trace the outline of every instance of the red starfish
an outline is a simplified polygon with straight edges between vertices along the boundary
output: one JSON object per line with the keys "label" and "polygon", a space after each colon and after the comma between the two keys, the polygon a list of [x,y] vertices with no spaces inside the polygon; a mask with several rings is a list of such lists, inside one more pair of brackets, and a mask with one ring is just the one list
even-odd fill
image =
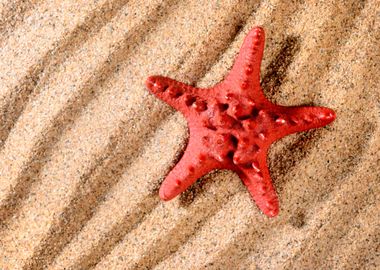
{"label": "red starfish", "polygon": [[270,217],[276,216],[279,211],[278,199],[272,183],[267,165],[267,151],[273,142],[289,134],[325,126],[335,119],[335,114],[333,110],[322,107],[286,107],[274,104],[267,100],[260,86],[260,68],[264,47],[264,30],[260,27],[256,27],[249,32],[231,71],[224,80],[213,87],[205,89],[196,88],[163,76],[152,76],[147,79],[146,85],[155,95],[182,113],[186,118],[189,126],[190,138],[186,149],[180,161],[167,176],[161,186],[159,194],[162,200],[166,201],[175,197],[186,189],[200,177],[215,169],[229,169],[235,171],[240,177],[248,189],[256,203],[263,213]]}

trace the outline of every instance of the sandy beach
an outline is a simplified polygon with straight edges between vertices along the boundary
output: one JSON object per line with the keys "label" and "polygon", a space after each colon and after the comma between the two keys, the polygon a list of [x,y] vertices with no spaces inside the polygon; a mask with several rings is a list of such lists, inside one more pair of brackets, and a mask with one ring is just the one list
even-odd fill
{"label": "sandy beach", "polygon": [[[221,1],[173,0],[51,0],[0,0],[0,269],[331,269],[380,269],[380,261],[380,6],[378,0],[346,1],[225,0]],[[280,201],[280,214],[275,218],[268,218],[259,211],[238,176],[227,170],[215,171],[203,177],[187,191],[170,202],[159,201],[158,190],[164,178],[182,155],[189,136],[185,117],[152,95],[143,84],[149,75],[164,75],[198,87],[210,87],[223,79],[230,69],[245,37],[251,28],[258,25],[265,29],[266,41],[261,73],[261,83],[267,97],[273,102],[284,106],[309,105],[330,107],[336,111],[337,119],[327,127],[287,136],[271,146],[268,159],[269,168]]]}

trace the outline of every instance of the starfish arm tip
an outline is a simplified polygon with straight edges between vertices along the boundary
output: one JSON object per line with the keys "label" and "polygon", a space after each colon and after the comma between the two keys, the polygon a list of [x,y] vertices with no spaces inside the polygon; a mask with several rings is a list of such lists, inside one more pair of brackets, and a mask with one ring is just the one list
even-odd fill
{"label": "starfish arm tip", "polygon": [[285,107],[286,112],[283,116],[276,120],[276,124],[283,125],[288,125],[284,130],[283,128],[284,134],[280,134],[279,138],[292,133],[304,131],[312,129],[324,127],[332,122],[336,119],[336,115],[335,111],[329,108],[323,107]]}
{"label": "starfish arm tip", "polygon": [[263,40],[264,38],[264,36],[265,32],[263,26],[259,25],[258,25],[254,27],[249,31],[249,32],[247,36],[253,35],[251,36],[255,37],[258,36],[259,38]]}
{"label": "starfish arm tip", "polygon": [[168,201],[172,199],[169,195],[168,197],[164,187],[162,186],[161,185],[159,192],[159,196],[162,201]]}
{"label": "starfish arm tip", "polygon": [[329,108],[324,108],[323,106],[322,110],[323,109],[322,119],[324,119],[327,123],[328,124],[332,122],[336,119],[336,115],[337,116],[335,111],[334,110]]}
{"label": "starfish arm tip", "polygon": [[260,68],[264,50],[265,40],[265,32],[262,26],[258,26],[251,29],[245,38],[241,47],[238,55],[235,60],[234,64],[229,74],[226,79],[227,83],[231,83],[236,84],[238,91],[244,91],[251,88],[251,91],[261,92],[262,91],[259,86],[260,84]]}
{"label": "starfish arm tip", "polygon": [[252,169],[248,169],[243,167],[240,168],[241,172],[239,174],[240,177],[250,193],[253,199],[258,207],[266,216],[270,217],[274,217],[278,215],[279,211],[279,203],[276,192],[271,180],[267,166],[265,160],[260,162],[256,162]]}
{"label": "starfish arm tip", "polygon": [[279,209],[275,210],[272,210],[266,214],[268,217],[272,218],[278,216],[279,212]]}
{"label": "starfish arm tip", "polygon": [[206,173],[200,171],[202,170],[197,170],[190,166],[189,165],[187,169],[183,166],[184,162],[183,161],[181,166],[177,164],[169,174],[161,185],[159,192],[160,199],[164,201],[168,201],[173,199],[177,196],[184,191],[198,179]]}
{"label": "starfish arm tip", "polygon": [[145,81],[145,86],[149,89],[151,89],[154,84],[155,80],[155,76],[149,76]]}
{"label": "starfish arm tip", "polygon": [[182,156],[179,161],[172,169],[168,174],[165,179],[162,183],[159,191],[159,195],[162,200],[165,201],[171,200],[184,191],[191,185],[195,182],[200,178],[215,168],[215,163],[208,156],[204,156],[200,154],[199,150],[199,146],[196,139],[190,135],[189,142]]}
{"label": "starfish arm tip", "polygon": [[168,86],[168,78],[163,77],[163,76],[154,75],[148,77],[145,82],[146,87],[152,92],[156,94],[165,91]]}
{"label": "starfish arm tip", "polygon": [[197,164],[193,166],[191,165],[187,166],[179,165],[181,166],[176,165],[173,169],[167,176],[161,186],[159,190],[159,196],[162,201],[169,201],[173,199],[183,192],[198,180],[202,177],[214,169],[208,166],[204,167],[200,167]]}
{"label": "starfish arm tip", "polygon": [[145,84],[148,89],[157,97],[175,109],[181,112],[186,116],[189,110],[190,105],[196,101],[196,99],[192,93],[193,87],[164,76],[149,76],[146,80]]}
{"label": "starfish arm tip", "polygon": [[248,188],[249,189],[251,194],[260,210],[267,216],[271,218],[277,216],[279,213],[279,204],[277,196],[271,184],[268,184],[267,189],[268,190],[266,194],[262,195],[258,195],[256,189],[254,192],[252,189]]}
{"label": "starfish arm tip", "polygon": [[306,110],[304,115],[303,116],[307,123],[308,117],[312,117],[312,121],[311,124],[315,123],[316,127],[322,127],[327,125],[334,121],[336,118],[336,112],[333,110],[329,108],[325,107],[310,107],[310,109]]}
{"label": "starfish arm tip", "polygon": [[279,213],[279,206],[277,196],[275,198],[271,197],[267,199],[266,199],[264,203],[260,204],[259,205],[260,208],[265,215],[271,218],[274,217],[276,217]]}

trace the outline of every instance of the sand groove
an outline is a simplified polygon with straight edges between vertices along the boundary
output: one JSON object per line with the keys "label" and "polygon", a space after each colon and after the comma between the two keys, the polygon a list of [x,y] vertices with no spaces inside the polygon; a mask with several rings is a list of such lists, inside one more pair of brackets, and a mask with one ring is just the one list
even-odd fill
{"label": "sand groove", "polygon": [[[275,0],[253,1],[145,1],[131,0],[65,1],[0,1],[0,269],[250,269],[376,269],[380,262],[376,252],[380,246],[378,214],[379,203],[380,96],[378,87],[380,25],[377,19],[380,10],[376,0],[356,1],[291,1]],[[172,202],[161,203],[156,195],[159,184],[181,154],[188,136],[184,118],[147,92],[142,82],[148,75],[162,74],[202,87],[211,86],[226,75],[247,31],[258,23],[266,28],[267,39],[262,69],[262,86],[270,99],[283,105],[311,104],[333,107],[339,116],[334,124],[326,128],[290,136],[276,143],[271,149],[269,157],[271,173],[278,191],[281,204],[281,216],[270,220],[259,213],[236,175],[230,172],[213,172]]]}
{"label": "sand groove", "polygon": [[[62,1],[62,6],[46,3],[37,6],[32,15],[30,15],[27,22],[15,29],[11,35],[2,46],[1,55],[2,61],[0,66],[2,71],[0,79],[0,101],[1,119],[0,145],[2,145],[10,130],[25,105],[31,92],[32,92],[44,70],[48,67],[49,61],[56,52],[62,52],[74,37],[80,28],[93,18],[91,15],[98,15],[95,10],[100,10],[105,1],[98,2],[99,8],[91,3],[81,9],[80,2],[73,4]],[[71,22],[65,25],[64,16],[52,16],[57,11],[70,15]],[[17,48],[29,52],[25,54],[19,54],[17,50],[13,50],[19,43],[22,48]],[[39,46],[41,42],[45,46]],[[57,53],[58,59],[61,53]],[[87,39],[84,35],[83,40]]]}
{"label": "sand groove", "polygon": [[25,77],[20,79],[16,89],[17,89],[16,94],[11,93],[11,96],[5,97],[6,102],[1,109],[4,114],[4,120],[1,124],[0,131],[0,148],[3,144],[12,128],[27,104],[31,94],[37,95],[39,91],[42,87],[40,85],[49,78],[55,68],[60,65],[67,58],[72,55],[76,48],[86,41],[91,36],[98,32],[103,26],[115,16],[121,7],[128,3],[128,0],[115,0],[107,2],[98,9],[96,9],[90,14],[86,18],[82,23],[77,25],[71,32],[67,33],[57,45],[47,52],[40,59],[37,67],[32,67]]}
{"label": "sand groove", "polygon": [[[380,207],[378,202],[368,208],[364,213],[359,216],[359,222],[353,223],[353,231],[355,230],[360,232],[353,232],[346,236],[347,243],[350,247],[348,252],[340,247],[337,247],[337,251],[331,261],[338,265],[338,268],[342,268],[342,269],[351,267],[358,268],[363,267],[367,269],[375,269],[379,264],[380,259],[379,252],[380,254],[379,240],[380,242],[379,224],[375,222],[369,222],[364,219],[369,216],[379,217],[377,209]],[[367,250],[371,251],[371,254],[367,254],[362,250]],[[370,229],[364,229],[368,227]]]}
{"label": "sand groove", "polygon": [[[102,201],[106,192],[115,185],[120,178],[126,167],[130,165],[131,160],[136,156],[136,152],[140,149],[130,146],[137,146],[143,143],[142,139],[149,135],[145,125],[144,130],[135,130],[139,133],[140,137],[126,137],[122,132],[113,139],[102,156],[106,158],[100,158],[88,172],[81,177],[81,184],[74,193],[70,202],[60,214],[59,219],[53,224],[45,238],[34,253],[31,260],[39,265],[33,264],[28,267],[32,268],[39,268],[43,265],[48,265],[52,260],[61,250],[79,231],[87,221],[91,218],[98,203]],[[141,211],[148,212],[153,205],[158,202],[158,198],[154,196],[150,195],[142,201],[136,206],[137,213],[132,213],[131,216],[135,219],[139,216]],[[123,228],[126,229],[132,226],[125,222]],[[155,129],[155,122],[149,129]],[[121,227],[119,223],[115,228]],[[59,241],[60,245],[55,244]],[[118,142],[116,138],[121,139]]]}
{"label": "sand groove", "polygon": [[[376,260],[379,260],[379,254],[380,248],[378,244],[380,235],[380,226],[374,221],[368,221],[365,217],[371,216],[379,218],[379,214],[378,210],[380,207],[380,203],[374,195],[374,193],[369,194],[372,200],[364,208],[363,206],[356,218],[351,222],[349,232],[340,240],[340,244],[335,243],[334,250],[330,249],[330,253],[326,260],[328,266],[332,267],[337,264],[340,269],[349,268],[348,262],[350,262],[353,267],[360,268],[360,266],[364,264],[365,257],[362,253],[363,250],[370,250],[373,252],[371,260],[367,263],[375,265]],[[346,245],[349,249],[342,250],[342,244]],[[379,190],[374,190],[374,192],[379,192]],[[369,229],[362,229],[367,228]]]}
{"label": "sand groove", "polygon": [[[343,238],[352,225],[353,220],[358,216],[360,212],[365,211],[365,204],[371,204],[375,198],[376,195],[375,178],[370,178],[368,181],[368,189],[358,188],[351,192],[344,198],[337,196],[329,201],[328,199],[320,213],[320,217],[333,216],[335,217],[327,223],[321,221],[315,222],[317,225],[314,232],[309,235],[310,239],[305,239],[304,244],[297,253],[294,254],[293,260],[288,260],[284,266],[283,264],[284,269],[291,269],[299,267],[301,265],[308,267],[321,264],[324,260],[328,260],[326,257],[330,254],[332,249],[336,247],[337,241]],[[321,238],[325,239],[328,248],[317,251],[317,248],[313,246],[316,240]],[[353,176],[349,181],[349,187],[351,189],[355,178]],[[334,193],[339,193],[338,189],[336,189]],[[343,221],[342,223],[338,223],[338,219]],[[342,189],[347,188],[345,184]],[[305,257],[307,257],[308,261],[305,261]]]}
{"label": "sand groove", "polygon": [[[66,104],[62,104],[62,108],[55,106],[57,112],[55,116],[52,111],[50,115],[54,120],[47,122],[51,126],[42,126],[41,131],[37,133],[36,141],[31,140],[31,134],[17,134],[18,136],[28,136],[30,146],[24,145],[25,150],[32,153],[17,169],[21,170],[19,178],[13,179],[9,177],[2,183],[3,187],[7,184],[13,185],[12,192],[8,193],[4,201],[1,205],[0,212],[2,223],[6,223],[7,219],[17,210],[18,202],[26,197],[34,179],[37,179],[45,160],[49,157],[51,151],[64,131],[67,130],[79,115],[81,110],[97,95],[99,87],[106,84],[111,74],[123,59],[127,59],[129,50],[134,48],[129,48],[129,44],[132,40],[127,37],[134,37],[139,32],[140,41],[145,29],[151,28],[155,21],[148,21],[148,24],[139,24],[138,20],[136,25],[131,24],[131,33],[127,33],[125,45],[120,46],[116,46],[116,50],[109,52],[105,51],[105,62],[98,66],[99,59],[97,59],[95,69],[89,68],[87,72],[90,74],[89,78],[84,77],[84,71],[82,71],[80,79],[83,86],[78,89],[76,95],[70,96]],[[58,93],[65,84],[53,84],[47,83],[51,89],[46,92],[41,93],[41,97],[37,97],[39,100],[46,100],[46,95],[50,95],[49,91]],[[70,65],[76,65],[81,59],[74,58],[73,61],[66,61],[62,70],[67,70]],[[51,107],[51,99],[49,102],[45,102],[48,107],[39,106],[39,113],[43,113]],[[74,80],[78,78],[73,78],[73,80],[66,82],[67,86],[81,82]],[[13,147],[6,145],[3,154],[6,157],[9,155],[8,149]],[[26,119],[22,119],[21,126],[26,122],[31,123],[31,119],[28,114]],[[138,38],[132,41],[139,42]],[[6,173],[3,178],[6,179]],[[64,73],[62,76],[68,75]],[[6,158],[3,162],[7,162]],[[21,163],[24,160],[20,159]],[[36,110],[34,114],[38,113]]]}
{"label": "sand groove", "polygon": [[[104,200],[98,206],[97,211],[94,211],[94,215],[84,227],[78,235],[76,239],[69,244],[56,260],[51,269],[57,269],[74,267],[75,265],[94,264],[103,256],[108,253],[113,246],[127,234],[129,230],[120,230],[121,224],[125,223],[133,217],[130,213],[137,210],[144,214],[134,221],[135,223],[141,219],[148,213],[153,210],[153,207],[145,206],[137,207],[137,205],[151,198],[158,202],[157,196],[152,196],[157,192],[152,190],[152,186],[156,186],[156,177],[166,171],[177,151],[183,147],[179,140],[186,132],[185,127],[180,128],[174,124],[178,121],[178,117],[172,117],[168,121],[164,121],[161,128],[155,133],[147,145],[130,165],[125,170],[120,177],[121,178],[113,187],[109,187],[109,191],[105,196]],[[170,135],[167,129],[179,135],[177,139],[173,139],[170,143],[173,149],[166,159],[158,159],[155,154],[159,150],[155,146],[163,143],[165,139]],[[152,171],[150,176],[145,178],[143,185],[135,182],[134,179],[144,177],[145,173],[144,171],[136,169],[144,165],[146,161],[145,169]],[[102,224],[102,230],[97,232],[98,221],[103,219],[105,216],[109,216]],[[77,253],[79,246],[85,255]],[[115,231],[119,231],[116,235],[121,238],[115,239]],[[111,207],[113,209],[112,213],[108,212]],[[119,192],[126,189],[129,192]],[[67,261],[68,257],[72,261]]]}
{"label": "sand groove", "polygon": [[[223,204],[227,203],[228,199],[237,192],[239,188],[238,181],[236,181],[231,185],[229,190],[225,189],[226,180],[221,177],[215,176],[215,183],[210,181],[206,178],[201,180],[208,182],[204,187],[204,191],[201,195],[197,196],[196,201],[187,207],[182,208],[181,215],[177,211],[178,207],[167,206],[162,204],[151,213],[141,225],[125,237],[118,247],[113,250],[111,258],[116,258],[124,257],[125,264],[132,269],[150,269],[176,251],[184,244],[189,241],[201,226],[221,208]],[[158,226],[164,226],[165,229],[161,231],[160,235],[152,234],[145,234],[145,231],[152,226],[154,231],[158,231]],[[109,265],[116,268],[117,262],[107,258],[99,265]],[[140,245],[141,251],[136,249],[139,245],[137,239],[143,239],[143,246]],[[159,223],[156,222],[157,216],[161,216],[166,213],[163,218]],[[176,237],[179,231],[181,232],[181,237]],[[127,251],[131,250],[135,250],[133,253]],[[215,196],[210,198],[211,193]],[[124,255],[128,252],[128,256]],[[168,224],[170,220],[171,224]]]}
{"label": "sand groove", "polygon": [[14,1],[2,1],[0,4],[0,34],[1,32],[0,41],[0,45],[18,25],[22,23],[27,16],[30,15],[32,9],[37,3],[38,5],[38,0],[18,0]]}

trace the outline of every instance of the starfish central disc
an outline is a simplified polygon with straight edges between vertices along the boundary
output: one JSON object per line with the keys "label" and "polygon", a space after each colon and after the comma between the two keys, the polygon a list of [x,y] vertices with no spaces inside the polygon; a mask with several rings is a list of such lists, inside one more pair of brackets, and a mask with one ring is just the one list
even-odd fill
{"label": "starfish central disc", "polygon": [[272,217],[277,215],[279,211],[278,199],[272,183],[267,165],[267,151],[273,142],[289,134],[325,126],[335,119],[335,113],[330,109],[322,107],[286,107],[274,104],[267,100],[260,86],[260,68],[264,47],[264,30],[260,27],[256,27],[249,32],[230,72],[223,81],[213,87],[204,89],[193,87],[166,77],[158,76],[150,76],[146,82],[147,87],[158,97],[183,114],[187,118],[190,134],[189,142],[182,158],[167,176],[160,189],[160,197],[164,200],[170,200],[186,189],[200,177],[215,169],[229,169],[235,171],[243,181],[258,206],[267,216]]}

